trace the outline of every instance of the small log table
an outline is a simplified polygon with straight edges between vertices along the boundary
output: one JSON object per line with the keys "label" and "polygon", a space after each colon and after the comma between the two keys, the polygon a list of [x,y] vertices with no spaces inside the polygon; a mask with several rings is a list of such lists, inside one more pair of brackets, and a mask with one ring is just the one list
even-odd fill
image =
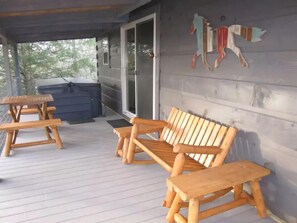
{"label": "small log table", "polygon": [[[259,217],[266,217],[266,210],[259,182],[261,178],[270,174],[270,171],[249,161],[240,161],[238,162],[231,163],[216,167],[194,172],[190,174],[173,177],[167,179],[167,185],[170,190],[177,193],[167,215],[167,222],[171,223],[175,221],[179,223],[197,223],[198,221],[248,203],[251,205],[256,206]],[[234,187],[234,197],[233,201],[205,210],[200,212],[199,209],[201,203],[200,200],[206,195],[223,190],[230,187]],[[189,202],[188,219],[181,215],[179,211],[183,204],[183,202]],[[252,193],[251,195],[243,190],[243,183],[250,182]]]}

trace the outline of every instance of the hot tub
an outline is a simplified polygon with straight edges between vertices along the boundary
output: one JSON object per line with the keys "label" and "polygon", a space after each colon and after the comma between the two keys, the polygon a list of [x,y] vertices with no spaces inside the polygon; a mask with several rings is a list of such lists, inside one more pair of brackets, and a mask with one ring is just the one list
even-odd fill
{"label": "hot tub", "polygon": [[51,79],[41,79],[36,81],[36,89],[39,94],[52,94],[54,101],[48,104],[51,106],[56,106],[56,112],[54,113],[54,117],[59,118],[63,120],[72,120],[87,119],[97,117],[102,115],[101,94],[101,85],[93,80],[78,78],[53,78]]}

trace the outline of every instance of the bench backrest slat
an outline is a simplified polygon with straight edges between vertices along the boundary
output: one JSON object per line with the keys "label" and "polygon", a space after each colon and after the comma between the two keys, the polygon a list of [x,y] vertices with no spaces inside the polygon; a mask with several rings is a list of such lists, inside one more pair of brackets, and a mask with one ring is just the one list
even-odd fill
{"label": "bench backrest slat", "polygon": [[171,111],[167,120],[168,124],[167,125],[163,130],[160,136],[160,140],[162,141],[167,138],[170,131],[173,126],[174,120],[175,120],[177,115],[179,111],[177,108],[173,107],[171,110]]}
{"label": "bench backrest slat", "polygon": [[215,158],[212,163],[211,166],[216,166],[221,165],[224,161],[230,149],[236,135],[238,130],[236,128],[232,127],[228,127],[228,129],[225,136],[224,137],[222,142],[220,146],[220,147],[222,150],[222,152],[221,153],[216,155]]}
{"label": "bench backrest slat", "polygon": [[189,145],[194,145],[195,141],[198,136],[199,132],[202,127],[204,120],[199,117],[198,116],[198,121],[196,125],[193,130],[193,132],[189,132],[192,134],[189,134],[185,141],[187,141]]}
{"label": "bench backrest slat", "polygon": [[196,116],[192,115],[194,116],[194,119],[192,124],[189,130],[188,129],[188,133],[189,134],[185,133],[184,132],[185,138],[182,143],[186,144],[190,144],[190,142],[192,135],[193,135],[196,128],[199,122],[200,118]]}
{"label": "bench backrest slat", "polygon": [[161,133],[160,140],[165,141],[170,144],[173,145],[180,143],[191,145],[202,146],[218,146],[224,151],[218,155],[204,154],[201,155],[197,154],[187,154],[199,162],[207,167],[221,165],[223,162],[228,152],[236,134],[237,130],[236,128],[225,126],[221,124],[214,121],[185,112],[173,107],[170,113],[167,121],[168,123]]}
{"label": "bench backrest slat", "polygon": [[197,138],[195,140],[194,145],[198,146],[201,145],[201,141],[202,141],[208,127],[210,122],[209,120],[204,120],[206,119],[201,118],[201,122],[203,122],[203,123],[200,129],[199,130]]}
{"label": "bench backrest slat", "polygon": [[187,136],[188,135],[192,133],[190,131],[192,126],[196,124],[194,123],[195,119],[195,116],[193,115],[188,114],[189,116],[189,118],[187,122],[185,127],[184,127],[183,131],[180,131],[180,137],[179,137],[174,141],[173,145],[177,144],[178,143],[185,143],[185,140]]}
{"label": "bench backrest slat", "polygon": [[[204,120],[203,126],[202,127],[194,144],[194,145],[199,146],[206,146],[208,140],[215,125],[216,124],[207,120]],[[200,154],[191,154],[190,156],[194,158],[195,160],[199,161]]]}
{"label": "bench backrest slat", "polygon": [[181,114],[178,120],[175,121],[176,125],[175,124],[175,128],[171,129],[173,130],[170,134],[170,139],[169,137],[166,141],[170,144],[174,143],[173,142],[176,138],[177,134],[181,128],[182,125],[187,114],[186,112],[181,112]]}
{"label": "bench backrest slat", "polygon": [[179,125],[178,125],[176,130],[173,134],[173,136],[170,141],[169,143],[172,145],[173,145],[180,141],[181,137],[183,133],[186,129],[185,129],[189,120],[190,116],[190,114],[185,112],[184,112],[182,116],[183,116],[180,121]]}
{"label": "bench backrest slat", "polygon": [[[214,143],[216,139],[218,133],[221,126],[220,124],[215,124],[213,128],[210,136],[206,144],[206,146],[214,146]],[[198,161],[203,164],[204,166],[205,164],[205,162],[207,158],[207,154],[203,154],[196,157],[200,160]]]}
{"label": "bench backrest slat", "polygon": [[164,128],[168,128],[169,130],[167,136],[164,136],[164,141],[169,142],[172,136],[172,135],[176,128],[182,114],[182,111],[178,110],[177,114],[176,115],[174,120],[169,120],[171,121],[167,123],[169,124]]}
{"label": "bench backrest slat", "polygon": [[[222,126],[218,124],[219,128],[219,130],[213,143],[212,142],[212,146],[220,146],[225,135],[228,129],[226,126]],[[215,156],[216,155],[210,154],[206,156],[204,163],[204,165],[208,167],[211,166],[213,160]]]}

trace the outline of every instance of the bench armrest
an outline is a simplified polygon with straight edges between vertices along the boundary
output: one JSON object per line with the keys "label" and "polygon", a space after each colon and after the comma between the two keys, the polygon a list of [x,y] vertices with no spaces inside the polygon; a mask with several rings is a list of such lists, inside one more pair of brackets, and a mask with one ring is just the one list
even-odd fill
{"label": "bench armrest", "polygon": [[190,153],[207,154],[217,154],[221,153],[222,150],[217,146],[196,146],[181,144],[177,144],[173,147],[173,151],[176,153]]}
{"label": "bench armrest", "polygon": [[156,120],[146,119],[135,117],[130,120],[130,123],[134,125],[137,124],[150,125],[164,127],[167,125],[167,122],[162,120]]}

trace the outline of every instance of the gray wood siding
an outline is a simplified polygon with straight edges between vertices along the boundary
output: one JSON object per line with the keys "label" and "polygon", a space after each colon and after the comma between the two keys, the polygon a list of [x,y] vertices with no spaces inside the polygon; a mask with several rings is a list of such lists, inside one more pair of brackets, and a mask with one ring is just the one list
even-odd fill
{"label": "gray wood siding", "polygon": [[120,41],[120,30],[116,30],[108,35],[109,43],[109,65],[103,65],[103,51],[101,46],[100,48],[100,43],[101,39],[98,40],[98,48],[97,52],[98,64],[98,79],[101,84],[102,88],[102,102],[107,106],[120,113],[122,112],[121,86],[121,64]]}
{"label": "gray wood siding", "polygon": [[[172,106],[176,106],[184,110],[206,115],[221,122],[234,124],[240,130],[227,161],[243,159],[248,159],[270,168],[274,171],[272,175],[263,179],[262,186],[268,208],[275,214],[289,222],[297,222],[297,208],[296,204],[297,196],[297,149],[295,139],[297,135],[297,78],[296,74],[297,64],[297,47],[296,43],[297,17],[297,2],[293,0],[245,0],[239,1],[233,0],[197,1],[193,0],[179,1],[161,0],[161,58],[160,111],[161,117],[167,116]],[[219,68],[211,72],[204,67],[199,57],[196,70],[191,68],[192,55],[195,53],[197,44],[196,35],[189,34],[193,16],[196,12],[208,19],[212,27],[236,24],[260,27],[267,30],[262,42],[250,43],[237,36],[234,41],[241,49],[249,64],[249,68],[243,68],[235,54],[227,49],[227,56],[222,62]],[[208,60],[212,63],[217,56],[215,52],[208,54]],[[225,21],[220,20],[221,16],[225,16]]]}

